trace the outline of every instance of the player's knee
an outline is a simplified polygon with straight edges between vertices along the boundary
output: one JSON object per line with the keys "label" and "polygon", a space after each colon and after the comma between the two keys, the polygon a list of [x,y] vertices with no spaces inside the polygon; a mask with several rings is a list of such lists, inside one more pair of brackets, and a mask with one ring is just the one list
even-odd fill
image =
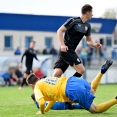
{"label": "player's knee", "polygon": [[96,105],[93,103],[92,103],[90,108],[89,111],[90,112],[93,114],[96,113]]}
{"label": "player's knee", "polygon": [[79,74],[83,74],[85,72],[85,68],[84,67],[82,68],[77,70],[77,71]]}
{"label": "player's knee", "polygon": [[85,68],[84,67],[81,69],[82,75],[85,71]]}
{"label": "player's knee", "polygon": [[61,74],[57,72],[58,73],[54,73],[53,76],[55,77],[59,77],[57,78],[61,77]]}
{"label": "player's knee", "polygon": [[76,71],[80,74],[83,74],[85,71],[85,67],[81,64],[77,65],[75,65],[73,66]]}
{"label": "player's knee", "polygon": [[95,114],[96,113],[96,109],[94,108],[93,108],[89,110],[90,113]]}
{"label": "player's knee", "polygon": [[95,94],[96,91],[93,89],[92,89],[89,91],[93,94]]}
{"label": "player's knee", "polygon": [[61,77],[62,73],[63,73],[62,70],[58,69],[55,69],[54,73],[53,74],[54,77],[59,77],[57,78]]}

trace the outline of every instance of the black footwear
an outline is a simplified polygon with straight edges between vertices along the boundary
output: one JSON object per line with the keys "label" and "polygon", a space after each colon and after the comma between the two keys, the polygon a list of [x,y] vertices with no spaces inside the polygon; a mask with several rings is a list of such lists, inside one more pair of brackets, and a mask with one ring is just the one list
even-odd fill
{"label": "black footwear", "polygon": [[32,98],[35,103],[36,101],[34,93],[31,95],[31,99]]}
{"label": "black footwear", "polygon": [[114,98],[117,99],[117,96]]}
{"label": "black footwear", "polygon": [[112,64],[114,62],[111,60],[106,60],[104,64],[105,65],[102,65],[101,69],[101,73],[103,73],[104,74]]}

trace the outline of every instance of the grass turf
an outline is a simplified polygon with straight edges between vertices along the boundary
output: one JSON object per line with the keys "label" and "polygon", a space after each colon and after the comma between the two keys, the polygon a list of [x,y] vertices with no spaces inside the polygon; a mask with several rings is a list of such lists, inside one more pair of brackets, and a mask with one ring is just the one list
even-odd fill
{"label": "grass turf", "polygon": [[[92,114],[85,110],[51,110],[44,115],[37,115],[35,114],[38,110],[31,99],[30,96],[31,95],[33,91],[32,89],[28,87],[24,87],[23,91],[18,91],[18,87],[14,86],[16,87],[0,87],[0,117],[38,117],[36,116],[45,117],[43,116],[48,117],[79,117],[77,116],[82,117],[117,117],[117,105],[115,105],[112,107],[107,111],[103,113],[97,114]],[[98,104],[102,102],[107,101],[110,99],[114,98],[117,94],[117,84],[109,85],[110,84],[106,85],[100,85],[97,91],[95,100],[94,100],[96,104]]]}

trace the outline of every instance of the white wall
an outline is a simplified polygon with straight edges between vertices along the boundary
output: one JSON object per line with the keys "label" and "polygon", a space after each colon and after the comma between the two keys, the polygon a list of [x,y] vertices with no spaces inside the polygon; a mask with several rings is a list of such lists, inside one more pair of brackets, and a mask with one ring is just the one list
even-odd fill
{"label": "white wall", "polygon": [[[0,55],[13,55],[13,51],[15,49],[19,46],[21,47],[21,51],[24,51],[25,49],[25,37],[28,36],[32,36],[35,41],[37,42],[35,48],[35,49],[39,49],[41,50],[45,47],[45,43],[44,40],[45,42],[45,37],[52,37],[53,39],[53,43],[55,48],[58,49],[59,47],[59,45],[56,33],[50,32],[46,32],[30,31],[10,31],[6,30],[8,31],[0,31]],[[9,50],[4,50],[4,36],[12,36],[13,38],[13,50]]]}
{"label": "white wall", "polygon": [[[37,49],[42,50],[45,46],[45,37],[52,37],[53,39],[53,43],[54,47],[58,50],[60,45],[58,39],[57,40],[57,36],[56,32],[49,32],[33,31],[19,31],[3,30],[4,31],[0,30],[0,55],[13,55],[14,48],[15,50],[19,45],[21,48],[22,53],[25,49],[25,37],[28,36],[32,36],[35,41],[37,42],[36,45],[35,49]],[[13,38],[13,50],[4,50],[4,36],[12,36]],[[92,34],[92,37],[93,41],[99,41],[100,38],[104,38],[104,40],[107,36],[111,36],[113,41],[113,35],[112,37],[112,35],[100,34]],[[80,48],[82,45],[82,43],[80,43],[79,46]],[[112,44],[113,42],[112,40]]]}

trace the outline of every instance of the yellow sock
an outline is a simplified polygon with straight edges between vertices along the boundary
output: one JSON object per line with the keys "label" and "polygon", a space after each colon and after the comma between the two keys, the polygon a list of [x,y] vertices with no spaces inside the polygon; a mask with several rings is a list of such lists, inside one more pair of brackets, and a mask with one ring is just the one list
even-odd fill
{"label": "yellow sock", "polygon": [[96,90],[98,86],[103,75],[100,71],[98,74],[93,81],[92,80],[91,87],[95,90]]}
{"label": "yellow sock", "polygon": [[112,106],[116,104],[117,104],[117,98],[116,100],[115,98],[111,100],[100,104],[96,106],[96,112],[99,113],[103,112],[107,110]]}

